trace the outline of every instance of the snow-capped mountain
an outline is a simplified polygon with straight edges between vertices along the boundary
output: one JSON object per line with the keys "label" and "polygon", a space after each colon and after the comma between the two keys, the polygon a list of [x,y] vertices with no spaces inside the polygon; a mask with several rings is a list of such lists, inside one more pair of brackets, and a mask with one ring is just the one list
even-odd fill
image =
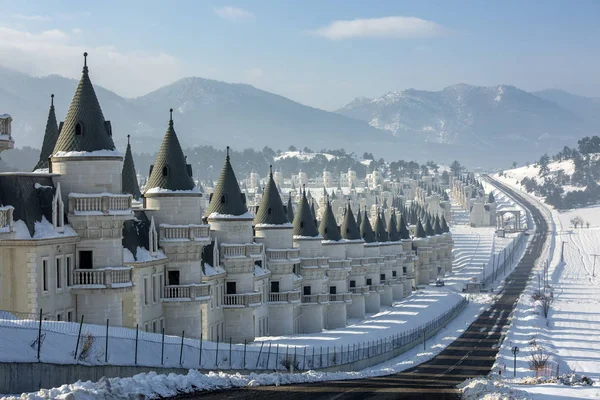
{"label": "snow-capped mountain", "polygon": [[437,143],[463,145],[479,148],[504,149],[514,145],[530,150],[537,148],[549,152],[553,143],[567,144],[585,135],[594,133],[598,131],[596,124],[553,102],[512,86],[504,85],[489,87],[481,87],[464,84],[457,84],[436,92],[411,89],[388,93],[376,99],[358,98],[336,112],[343,115],[368,122],[371,126],[390,132],[397,136],[415,136],[428,143]]}

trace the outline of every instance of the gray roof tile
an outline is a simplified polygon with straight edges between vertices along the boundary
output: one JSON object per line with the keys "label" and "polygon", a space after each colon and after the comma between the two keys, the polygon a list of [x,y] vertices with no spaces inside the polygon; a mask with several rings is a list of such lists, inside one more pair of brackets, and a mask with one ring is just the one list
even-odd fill
{"label": "gray roof tile", "polygon": [[271,168],[268,179],[267,185],[265,189],[257,212],[254,219],[254,225],[263,224],[281,225],[289,223],[282,201],[273,178],[272,167]]}
{"label": "gray roof tile", "polygon": [[207,215],[215,213],[226,215],[240,216],[248,212],[246,204],[246,197],[242,194],[236,177],[230,162],[229,150],[229,146],[227,146],[226,160],[214,190],[210,197],[210,203],[207,211]]}
{"label": "gray roof tile", "polygon": [[56,144],[59,134],[57,121],[55,113],[55,109],[53,101],[54,99],[54,93],[51,96],[51,104],[48,115],[42,147],[40,154],[39,160],[34,169],[34,170],[41,169],[47,169],[49,166],[49,157],[51,156]]}

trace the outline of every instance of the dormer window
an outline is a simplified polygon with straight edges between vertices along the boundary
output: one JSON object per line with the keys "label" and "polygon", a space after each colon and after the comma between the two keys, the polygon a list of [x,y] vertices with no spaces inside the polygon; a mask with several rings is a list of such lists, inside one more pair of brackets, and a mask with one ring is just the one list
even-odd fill
{"label": "dormer window", "polygon": [[168,175],[168,166],[164,166],[162,169],[162,175],[163,177],[167,177]]}
{"label": "dormer window", "polygon": [[226,202],[226,197],[227,196],[223,195],[221,197],[221,204],[225,204]]}
{"label": "dormer window", "polygon": [[61,194],[60,183],[58,183],[53,199],[52,206],[52,223],[55,228],[58,232],[64,232],[64,205]]}
{"label": "dormer window", "polygon": [[156,255],[158,251],[158,237],[157,232],[155,226],[154,218],[152,217],[150,225],[149,234],[149,251],[152,256]]}
{"label": "dormer window", "polygon": [[75,135],[80,136],[83,134],[83,126],[81,122],[78,122],[75,127]]}
{"label": "dormer window", "polygon": [[271,215],[272,213],[272,209],[270,206],[268,209],[268,214]]}

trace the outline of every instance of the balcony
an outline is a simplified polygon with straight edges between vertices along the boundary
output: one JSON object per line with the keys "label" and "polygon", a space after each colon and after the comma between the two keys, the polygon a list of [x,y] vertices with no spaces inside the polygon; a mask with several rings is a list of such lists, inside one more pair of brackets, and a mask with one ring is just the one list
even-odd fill
{"label": "balcony", "polygon": [[348,269],[352,266],[350,260],[329,260],[329,268],[332,269]]}
{"label": "balcony", "polygon": [[232,308],[255,307],[262,305],[262,292],[257,292],[255,293],[233,294],[228,294],[224,296],[224,304],[223,302],[225,308]]}
{"label": "balcony", "polygon": [[210,225],[197,225],[193,224],[187,225],[176,225],[160,224],[159,229],[161,242],[171,242],[210,241],[209,231],[210,233]]}
{"label": "balcony", "polygon": [[302,296],[301,300],[302,304],[325,304],[329,302],[329,294],[314,294],[310,295],[302,295]]}
{"label": "balcony", "polygon": [[387,279],[383,281],[382,282],[383,285],[391,286],[392,285],[396,285],[398,283],[398,279],[396,278],[390,278],[392,279]]}
{"label": "balcony", "polygon": [[370,292],[378,292],[380,293],[384,291],[384,284],[379,284],[371,285],[369,286]]}
{"label": "balcony", "polygon": [[116,267],[114,268],[78,269],[73,270],[73,283],[72,288],[89,289],[100,289],[123,288],[133,287],[132,276],[133,268],[127,267]]}
{"label": "balcony", "polygon": [[344,303],[351,302],[351,299],[352,293],[343,293],[339,294],[329,294],[329,302],[332,303]]}
{"label": "balcony", "polygon": [[296,303],[300,302],[300,291],[291,291],[287,292],[269,293],[269,303]]}
{"label": "balcony", "polygon": [[0,207],[0,233],[8,233],[13,231],[13,225],[14,223],[13,218],[13,214],[14,208],[11,206]]}
{"label": "balcony", "polygon": [[265,252],[268,261],[272,262],[285,261],[298,261],[300,252],[298,249],[266,249]]}
{"label": "balcony", "polygon": [[194,285],[173,285],[164,287],[163,298],[163,302],[195,301],[210,300],[210,284],[198,284]]}
{"label": "balcony", "polygon": [[221,244],[221,253],[224,258],[262,258],[263,249],[263,245],[254,243],[253,244],[237,245]]}
{"label": "balcony", "polygon": [[329,258],[323,257],[318,257],[316,258],[302,258],[301,260],[301,264],[303,268],[312,268],[327,267],[329,266],[328,259]]}
{"label": "balcony", "polygon": [[89,194],[69,193],[69,214],[74,215],[132,215],[132,195],[109,194],[107,193],[97,194]]}
{"label": "balcony", "polygon": [[349,292],[352,294],[357,294],[355,295],[362,294],[368,294],[370,291],[370,286],[361,286],[359,287],[351,287],[349,288]]}

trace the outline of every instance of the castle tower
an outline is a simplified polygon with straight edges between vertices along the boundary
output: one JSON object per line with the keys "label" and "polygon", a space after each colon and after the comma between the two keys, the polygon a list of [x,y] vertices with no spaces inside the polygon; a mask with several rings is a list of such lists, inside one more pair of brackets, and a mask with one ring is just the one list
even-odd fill
{"label": "castle tower", "polygon": [[[158,228],[160,246],[169,259],[166,272],[166,284],[163,295],[166,322],[165,331],[170,334],[175,334],[185,330],[189,336],[198,337],[213,322],[205,306],[209,299],[210,285],[203,285],[202,260],[201,256],[204,246],[210,245],[209,226],[202,223],[201,214],[201,194],[193,180],[191,167],[187,163],[175,130],[171,109],[167,130],[164,136],[154,164],[150,168],[150,172],[144,195],[144,202],[148,215],[153,217]],[[124,163],[123,190],[135,191],[135,173],[132,158]],[[126,159],[130,158],[131,148],[128,142]],[[219,293],[217,288],[213,293]]]}
{"label": "castle tower", "polygon": [[234,342],[253,341],[256,336],[262,336],[268,334],[268,312],[265,301],[268,296],[268,272],[263,274],[262,264],[264,259],[263,244],[253,243],[253,218],[246,207],[246,197],[242,194],[230,161],[229,147],[227,147],[226,159],[214,191],[210,197],[210,203],[206,213],[213,236],[218,244],[218,248],[220,263],[227,273],[225,285],[224,310],[224,319],[225,327],[222,339],[230,339]]}
{"label": "castle tower", "polygon": [[286,335],[300,332],[300,286],[301,282],[298,276],[294,274],[294,265],[300,262],[299,250],[293,248],[293,226],[288,219],[271,169],[263,196],[254,220],[254,226],[257,243],[262,243],[265,248],[266,265],[271,272],[270,288],[267,301],[269,313],[269,335]]}
{"label": "castle tower", "polygon": [[395,210],[391,208],[389,220],[387,225],[389,242],[387,247],[386,262],[391,263],[391,276],[386,279],[387,280],[386,284],[391,285],[393,300],[400,300],[404,297],[403,292],[403,287],[402,278],[403,280],[402,267],[403,249],[397,227],[398,226]]}
{"label": "castle tower", "polygon": [[346,259],[346,245],[341,236],[340,229],[337,224],[330,202],[326,200],[322,219],[319,228],[319,232],[323,238],[322,244],[323,250],[323,254],[329,258],[329,269],[327,273],[329,280],[329,304],[327,310],[327,318],[326,325],[327,329],[332,329],[346,326],[347,312],[347,305],[352,302],[352,297],[348,287],[348,280],[350,269],[350,260]]}
{"label": "castle tower", "polygon": [[128,141],[123,165],[122,176],[122,189],[123,193],[131,194],[135,200],[141,199],[141,194],[138,181],[132,153],[131,149],[130,140],[130,135],[127,135]]}
{"label": "castle tower", "polygon": [[377,214],[375,225],[375,235],[379,248],[379,255],[378,262],[380,266],[379,276],[380,280],[379,280],[383,290],[380,295],[380,300],[382,305],[391,306],[393,302],[392,275],[393,264],[395,264],[395,256],[392,254],[388,234],[384,225],[383,212]]}
{"label": "castle tower", "polygon": [[[370,296],[369,288],[366,284],[366,279],[367,265],[364,265],[364,241],[361,237],[359,228],[352,211],[350,201],[346,205],[340,232],[342,237],[346,243],[346,253],[351,265],[349,280],[349,290],[352,294],[352,303],[347,305],[347,316],[350,318],[364,318],[365,314],[365,297]],[[360,215],[360,209],[357,214]]]}
{"label": "castle tower", "polygon": [[5,150],[14,149],[14,142],[11,131],[12,127],[12,117],[8,114],[0,114],[0,153]]}
{"label": "castle tower", "polygon": [[412,242],[405,217],[403,212],[398,219],[398,231],[403,250],[402,268],[403,290],[403,295],[407,296],[411,293],[413,285],[416,287],[414,262],[416,258],[412,248]]}
{"label": "castle tower", "polygon": [[315,225],[304,187],[302,195],[293,223],[294,246],[300,250],[301,263],[300,274],[303,278],[302,295],[301,332],[306,333],[320,332],[326,327],[326,311],[329,300],[329,294],[328,280],[326,275],[328,268],[328,258],[323,256],[321,242],[322,238]]}
{"label": "castle tower", "polygon": [[361,220],[360,230],[362,238],[365,242],[364,247],[364,256],[366,259],[364,265],[367,265],[366,282],[366,286],[369,286],[370,294],[366,299],[365,308],[367,313],[375,313],[379,311],[381,304],[380,296],[383,291],[383,286],[380,282],[380,270],[381,266],[379,262],[380,257],[379,246],[376,241],[376,237],[366,211],[365,210]]}
{"label": "castle tower", "polygon": [[[83,72],[50,158],[49,171],[56,174],[53,178],[60,189],[62,199],[67,208],[69,222],[80,238],[77,250],[73,279],[75,284],[72,289],[77,295],[77,314],[84,315],[89,323],[105,323],[107,318],[115,325],[122,325],[123,309],[123,297],[131,288],[131,268],[123,267],[123,250],[122,243],[124,222],[133,218],[132,206],[132,195],[122,195],[121,179],[123,156],[115,150],[110,122],[105,120],[88,73],[85,53]],[[90,281],[111,282],[110,287],[104,288],[88,285]]]}
{"label": "castle tower", "polygon": [[54,100],[54,93],[51,96],[51,102],[41,151],[39,160],[34,169],[34,170],[45,170],[49,168],[49,159],[55,147],[59,134],[59,130],[55,113]]}
{"label": "castle tower", "polygon": [[416,285],[428,284],[430,280],[430,261],[431,250],[429,246],[429,241],[425,229],[419,219],[416,226],[415,237],[413,241],[413,246],[416,250],[418,259],[418,264],[415,273]]}

